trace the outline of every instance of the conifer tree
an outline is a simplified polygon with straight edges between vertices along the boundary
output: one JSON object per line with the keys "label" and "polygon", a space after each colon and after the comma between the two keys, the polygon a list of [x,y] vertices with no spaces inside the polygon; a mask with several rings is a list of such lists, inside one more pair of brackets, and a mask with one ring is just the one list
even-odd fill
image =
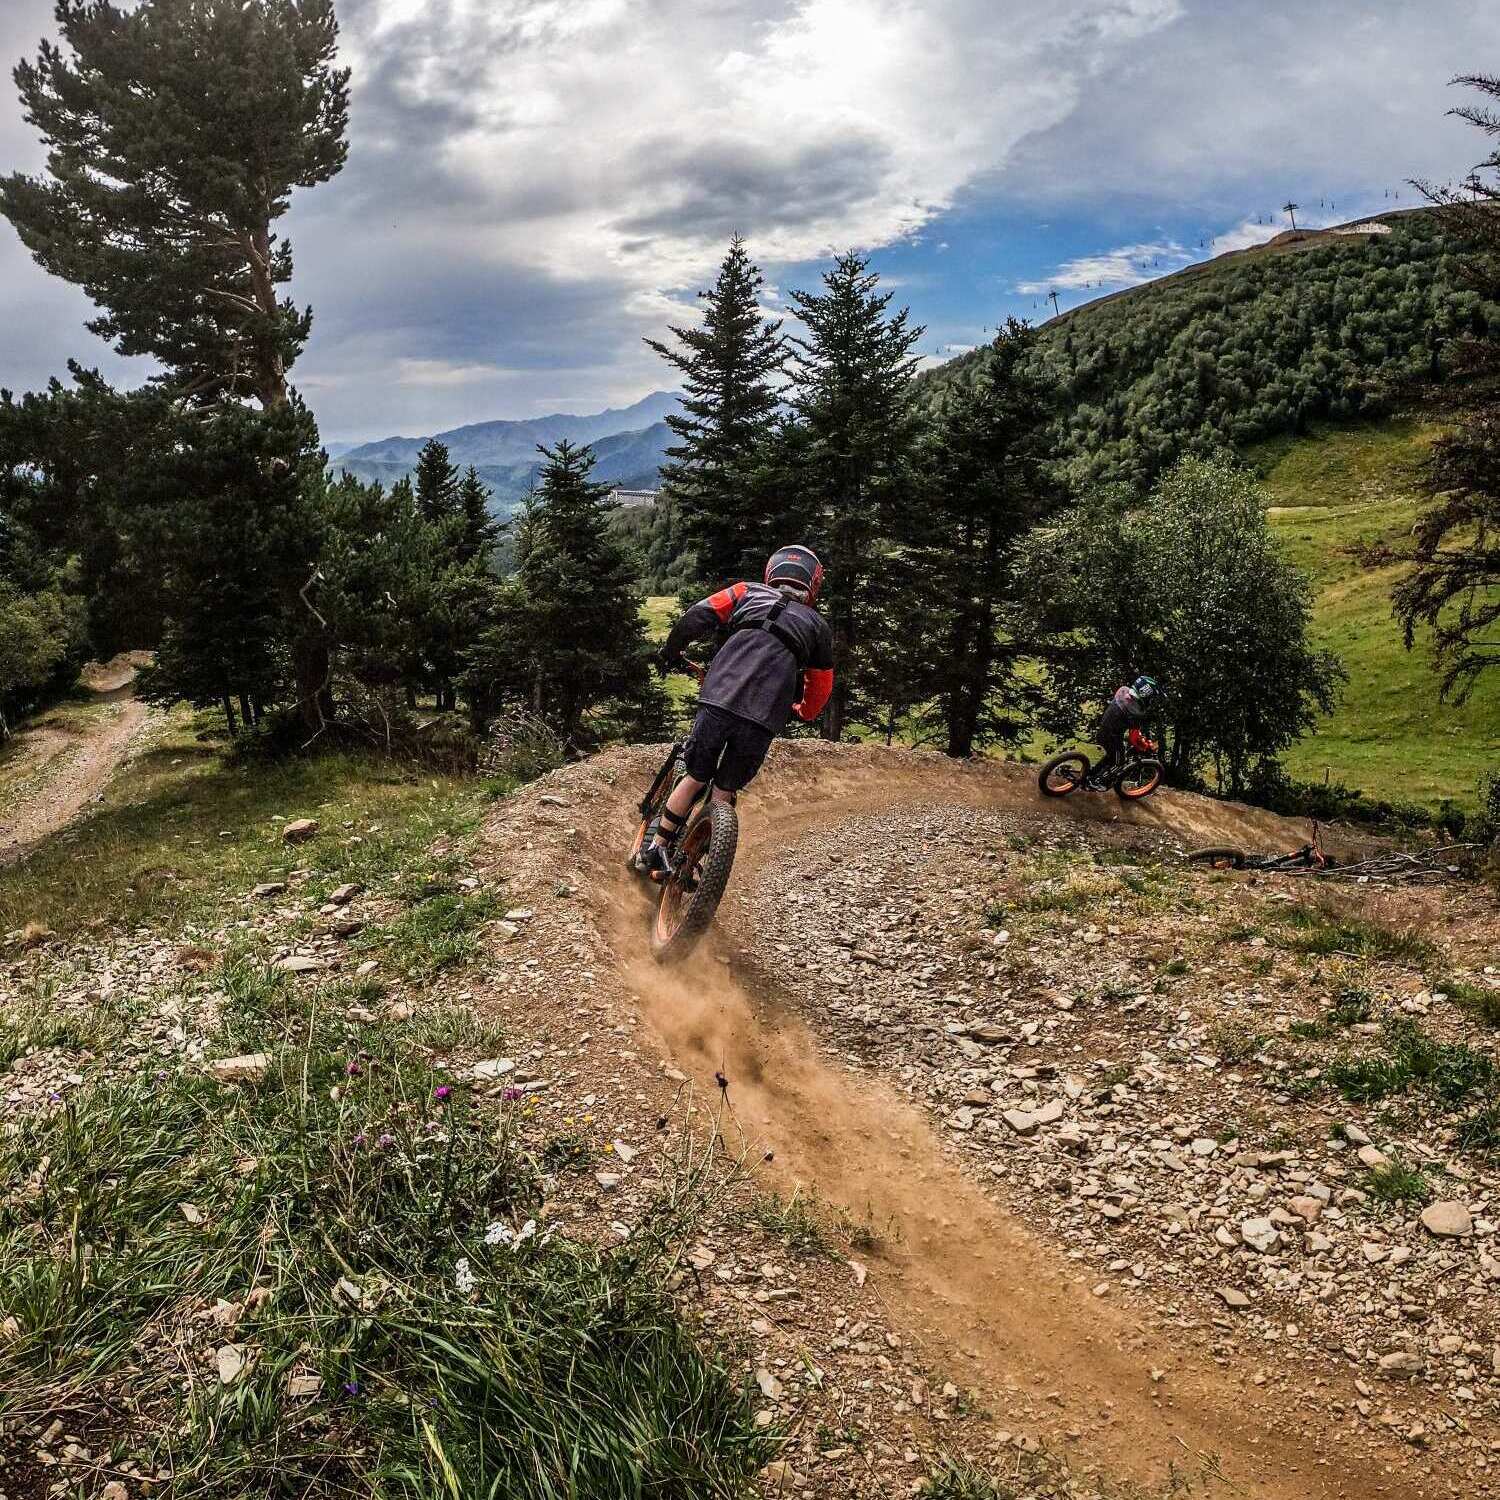
{"label": "conifer tree", "polygon": [[764,280],[738,235],[731,242],[713,287],[699,294],[705,306],[701,327],[671,327],[676,347],[648,339],[647,344],[680,372],[685,392],[682,411],[665,419],[679,441],[669,449],[662,479],[686,543],[697,553],[697,572],[703,580],[717,584],[742,576],[749,562],[777,543],[767,539],[763,512],[748,491],[745,477],[780,400],[778,377],[787,357],[780,322],[767,322],[759,302]]}
{"label": "conifer tree", "polygon": [[456,543],[460,510],[460,476],[446,445],[434,437],[425,443],[419,453],[413,477],[417,512],[426,523],[446,526],[452,524]]}
{"label": "conifer tree", "polygon": [[611,720],[634,727],[661,714],[661,690],[650,669],[650,653],[635,582],[635,560],[611,526],[607,487],[592,481],[593,453],[563,440],[553,449],[542,448],[540,483],[520,529],[517,582],[504,590],[500,616],[469,649],[471,695],[497,705],[509,699],[533,710],[575,748],[594,743]]}
{"label": "conifer tree", "polygon": [[49,149],[45,176],[12,175],[0,182],[0,208],[43,268],[83,288],[104,311],[90,326],[125,354],[155,357],[175,391],[206,400],[249,394],[269,410],[287,401],[287,372],[309,336],[310,314],[282,296],[293,269],[290,244],[275,232],[295,190],[328,181],[344,164],[348,74],[333,67],[338,35],[332,0],[249,0],[225,5],[196,0],[150,0],[131,8],[105,0],[64,0],[56,7],[62,46],[44,43],[36,62],[22,62],[15,74],[24,109]]}
{"label": "conifer tree", "polygon": [[[1418,518],[1410,558],[1414,566],[1397,584],[1392,601],[1409,649],[1421,630],[1429,634],[1445,698],[1465,702],[1484,673],[1500,670],[1500,394],[1500,328],[1490,326],[1481,337],[1472,333],[1459,341],[1458,363],[1474,379],[1471,398],[1453,430],[1435,443],[1425,481],[1433,503]],[[1460,190],[1426,190],[1438,205],[1444,226],[1465,251],[1460,271],[1465,284],[1490,306],[1500,302],[1500,149],[1498,145]],[[1482,104],[1455,111],[1493,140],[1500,141],[1500,113]],[[1491,101],[1500,102],[1500,75],[1458,79]]]}
{"label": "conifer tree", "polygon": [[[977,379],[953,388],[939,410],[921,455],[919,486],[895,519],[907,573],[905,605],[892,618],[905,639],[918,634],[930,655],[929,694],[950,755],[964,758],[985,742],[1016,739],[1024,726],[1025,684],[1012,675],[1025,646],[1006,625],[1013,593],[1011,563],[1017,542],[1054,504],[1057,492],[1050,465],[1050,428],[1057,406],[1055,384],[1035,355],[1036,333],[1012,318],[998,333]],[[890,654],[899,659],[899,641]]]}
{"label": "conifer tree", "polygon": [[799,538],[824,554],[828,572],[825,606],[836,643],[835,691],[822,721],[825,738],[840,739],[848,725],[852,675],[871,618],[865,591],[898,508],[909,488],[910,463],[919,426],[911,398],[912,350],[924,329],[910,325],[907,310],[888,316],[890,293],[882,294],[865,257],[851,251],[838,257],[819,293],[792,292],[792,300],[809,333],[795,340],[795,408],[799,430],[790,448],[796,459],[780,479],[784,492],[794,493],[806,519],[807,534]]}
{"label": "conifer tree", "polygon": [[465,563],[477,563],[483,568],[487,568],[496,542],[504,528],[490,512],[490,492],[481,479],[476,468],[470,464],[460,483],[458,501],[463,523],[458,551],[459,560]]}

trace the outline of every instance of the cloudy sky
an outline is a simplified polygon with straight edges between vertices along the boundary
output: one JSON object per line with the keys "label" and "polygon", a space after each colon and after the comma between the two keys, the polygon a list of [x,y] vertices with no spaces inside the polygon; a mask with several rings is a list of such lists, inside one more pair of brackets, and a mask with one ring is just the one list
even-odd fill
{"label": "cloudy sky", "polygon": [[[338,180],[299,199],[286,223],[298,259],[294,295],[316,308],[315,337],[294,374],[331,441],[428,432],[468,421],[624,404],[672,381],[641,340],[684,318],[732,232],[744,233],[778,297],[814,282],[832,248],[863,247],[927,330],[921,352],[932,359],[978,342],[1008,313],[1043,318],[1051,288],[1069,305],[1272,233],[1279,204],[1295,198],[1309,221],[1335,222],[1415,199],[1406,179],[1460,177],[1480,154],[1477,133],[1444,113],[1462,97],[1447,82],[1457,72],[1500,72],[1500,5],[1480,0],[340,0],[345,52],[355,74],[350,165]],[[45,277],[0,222],[0,386],[33,388],[74,358],[138,379],[85,331],[82,295]],[[18,59],[51,30],[52,0],[0,0],[0,58]],[[0,98],[0,169],[35,169],[41,154],[9,89]]]}

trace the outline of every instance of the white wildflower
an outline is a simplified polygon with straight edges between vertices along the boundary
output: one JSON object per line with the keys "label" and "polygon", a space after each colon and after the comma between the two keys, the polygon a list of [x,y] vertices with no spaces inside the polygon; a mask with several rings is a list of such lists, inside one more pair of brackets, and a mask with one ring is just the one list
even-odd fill
{"label": "white wildflower", "polygon": [[455,1265],[455,1279],[458,1291],[463,1295],[468,1295],[476,1289],[477,1282],[468,1258],[460,1258]]}
{"label": "white wildflower", "polygon": [[483,1241],[489,1246],[499,1245],[508,1246],[512,1244],[515,1238],[514,1231],[507,1225],[499,1221],[489,1223]]}
{"label": "white wildflower", "polygon": [[518,1248],[521,1244],[535,1236],[537,1232],[537,1225],[534,1219],[528,1219],[515,1237],[512,1248]]}

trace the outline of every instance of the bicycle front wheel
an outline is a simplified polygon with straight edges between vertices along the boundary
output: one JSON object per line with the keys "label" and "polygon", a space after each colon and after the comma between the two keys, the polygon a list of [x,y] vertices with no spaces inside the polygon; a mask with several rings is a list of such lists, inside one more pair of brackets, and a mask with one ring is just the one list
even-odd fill
{"label": "bicycle front wheel", "polygon": [[1130,801],[1143,799],[1156,790],[1162,779],[1162,766],[1157,760],[1129,760],[1121,772],[1115,788],[1118,795],[1122,800]]}
{"label": "bicycle front wheel", "polygon": [[663,886],[652,933],[652,954],[659,963],[675,962],[691,952],[711,923],[728,882],[737,850],[738,822],[734,807],[714,800],[694,822],[678,846],[676,875]]}

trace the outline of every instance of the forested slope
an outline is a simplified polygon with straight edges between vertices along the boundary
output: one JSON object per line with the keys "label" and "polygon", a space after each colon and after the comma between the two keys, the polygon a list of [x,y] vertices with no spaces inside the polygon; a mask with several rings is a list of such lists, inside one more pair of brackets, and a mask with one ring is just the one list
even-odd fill
{"label": "forested slope", "polygon": [[[1202,454],[1307,429],[1319,419],[1345,420],[1384,412],[1404,388],[1446,378],[1445,346],[1461,331],[1482,332],[1500,318],[1500,311],[1459,285],[1456,255],[1431,214],[1419,212],[1391,217],[1387,234],[1314,236],[1297,248],[1282,245],[1230,256],[1067,313],[1042,328],[1039,355],[1059,369],[1065,390],[1058,445],[1075,480],[1145,483],[1186,453]],[[934,404],[953,383],[972,381],[992,355],[987,347],[954,361],[924,378],[923,397]]]}

